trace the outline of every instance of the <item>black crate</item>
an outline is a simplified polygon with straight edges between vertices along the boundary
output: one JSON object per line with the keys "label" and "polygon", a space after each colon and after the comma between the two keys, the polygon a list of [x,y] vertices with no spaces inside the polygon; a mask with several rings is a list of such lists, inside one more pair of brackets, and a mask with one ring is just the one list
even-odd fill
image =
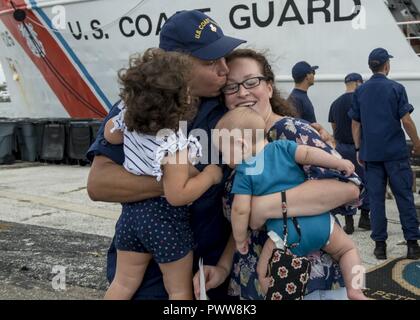
{"label": "black crate", "polygon": [[44,129],[45,125],[49,123],[49,120],[46,118],[39,118],[37,119],[32,119],[34,125],[37,138],[36,141],[37,141],[36,148],[37,157],[37,161],[41,160],[42,148],[44,132]]}
{"label": "black crate", "polygon": [[6,119],[2,119],[0,122],[0,164],[11,164],[15,162],[16,142],[16,132],[17,122],[12,120]]}
{"label": "black crate", "polygon": [[61,161],[65,160],[65,148],[66,136],[65,123],[56,121],[52,123],[48,123],[44,124],[42,132],[42,145],[40,157],[41,160],[50,161]]}
{"label": "black crate", "polygon": [[37,133],[36,126],[32,119],[19,119],[17,127],[17,137],[19,158],[20,160],[33,162],[39,160],[39,151],[38,147],[40,138]]}
{"label": "black crate", "polygon": [[75,160],[87,161],[86,154],[90,146],[91,142],[91,129],[89,121],[79,121],[71,121],[68,123],[66,132],[67,134],[66,142],[67,148],[67,156],[70,161]]}

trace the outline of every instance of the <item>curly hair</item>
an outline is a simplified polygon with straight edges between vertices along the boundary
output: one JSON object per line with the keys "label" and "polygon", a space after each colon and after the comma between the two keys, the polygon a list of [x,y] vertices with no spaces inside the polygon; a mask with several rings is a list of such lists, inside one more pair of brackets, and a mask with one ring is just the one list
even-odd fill
{"label": "curly hair", "polygon": [[142,55],[137,54],[130,57],[129,67],[120,70],[118,74],[120,83],[122,85],[120,96],[126,105],[125,122],[126,126],[129,131],[136,131],[146,134],[155,135],[160,129],[168,129],[177,130],[180,121],[188,121],[194,116],[195,112],[189,92],[188,84],[192,69],[190,58],[185,54],[173,52],[166,52],[160,49],[154,48],[150,48]]}
{"label": "curly hair", "polygon": [[247,58],[255,60],[260,66],[263,76],[267,78],[267,81],[271,82],[273,89],[273,94],[270,100],[273,112],[279,115],[284,116],[296,117],[297,115],[295,110],[280,94],[278,90],[275,85],[275,77],[272,68],[264,54],[256,51],[252,49],[236,49],[225,58],[227,63],[235,59],[240,58]]}

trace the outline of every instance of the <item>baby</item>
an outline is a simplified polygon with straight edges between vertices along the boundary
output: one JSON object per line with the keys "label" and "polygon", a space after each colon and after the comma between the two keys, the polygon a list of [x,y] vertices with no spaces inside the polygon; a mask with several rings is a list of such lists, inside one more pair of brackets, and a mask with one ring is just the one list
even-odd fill
{"label": "baby", "polygon": [[[236,170],[232,191],[235,195],[232,207],[232,226],[236,247],[240,253],[246,254],[248,250],[248,226],[250,221],[252,196],[258,196],[285,191],[298,185],[305,181],[305,176],[299,165],[312,165],[338,170],[348,176],[354,172],[354,165],[349,161],[338,158],[318,148],[308,146],[298,145],[294,142],[282,140],[269,143],[264,132],[265,126],[265,121],[259,114],[250,108],[244,107],[238,107],[226,114],[217,124],[215,134],[219,136],[212,141],[219,142],[217,146],[221,152],[224,161]],[[297,246],[290,251],[299,256],[304,256],[313,251],[323,249],[339,262],[344,278],[349,299],[366,299],[361,289],[363,282],[357,284],[355,272],[356,268],[362,264],[357,250],[353,242],[335,222],[334,218],[328,212],[317,216],[296,218],[301,230],[301,238]],[[283,235],[283,219],[271,219],[265,222],[270,239],[265,244],[258,263],[258,275],[263,292],[267,292],[268,286],[268,280],[266,273],[269,259],[276,243],[281,243],[280,239]],[[291,219],[288,219],[288,244],[298,242],[299,238],[297,231]]]}

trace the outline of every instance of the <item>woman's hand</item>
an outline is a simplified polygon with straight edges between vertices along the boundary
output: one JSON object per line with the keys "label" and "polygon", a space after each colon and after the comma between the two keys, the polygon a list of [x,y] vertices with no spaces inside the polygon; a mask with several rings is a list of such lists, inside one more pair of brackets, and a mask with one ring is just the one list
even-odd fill
{"label": "woman's hand", "polygon": [[203,172],[206,172],[209,176],[213,178],[213,182],[214,184],[218,184],[222,181],[223,177],[223,173],[222,168],[216,165],[211,164],[207,166],[206,166]]}
{"label": "woman's hand", "polygon": [[[222,284],[227,278],[229,274],[229,271],[223,267],[219,266],[212,266],[206,265],[203,266],[205,282],[205,290],[207,291],[211,289],[215,288]],[[193,278],[194,293],[197,300],[200,298],[200,276],[198,271]]]}
{"label": "woman's hand", "polygon": [[336,142],[334,138],[323,126],[318,123],[312,123],[311,125],[314,129],[318,131],[318,133],[323,141],[328,144],[332,147],[335,148],[336,146]]}
{"label": "woman's hand", "polygon": [[337,170],[345,172],[347,177],[351,175],[355,170],[355,168],[352,162],[348,160],[342,159],[339,160],[339,165],[337,166]]}

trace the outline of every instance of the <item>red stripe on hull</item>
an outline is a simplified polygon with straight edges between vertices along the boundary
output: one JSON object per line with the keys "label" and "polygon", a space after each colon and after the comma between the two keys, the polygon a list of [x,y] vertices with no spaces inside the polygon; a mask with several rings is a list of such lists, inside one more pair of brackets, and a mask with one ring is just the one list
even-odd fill
{"label": "red stripe on hull", "polygon": [[[55,74],[41,57],[37,57],[31,50],[28,45],[26,39],[19,30],[19,22],[13,18],[13,13],[0,16],[2,21],[16,40],[39,70],[50,87],[71,117],[94,118],[98,118],[106,116],[107,112],[67,56],[63,50],[47,29],[36,24],[44,25],[32,11],[25,9],[27,16],[26,23],[30,23],[37,35],[37,39],[41,42],[44,48],[47,58],[56,69],[58,74],[68,82],[73,89],[89,103],[89,107],[72,94],[57,78]],[[12,8],[8,0],[1,0],[0,5],[1,10]],[[14,3],[19,8],[26,8],[26,3],[22,0],[15,0]]]}

